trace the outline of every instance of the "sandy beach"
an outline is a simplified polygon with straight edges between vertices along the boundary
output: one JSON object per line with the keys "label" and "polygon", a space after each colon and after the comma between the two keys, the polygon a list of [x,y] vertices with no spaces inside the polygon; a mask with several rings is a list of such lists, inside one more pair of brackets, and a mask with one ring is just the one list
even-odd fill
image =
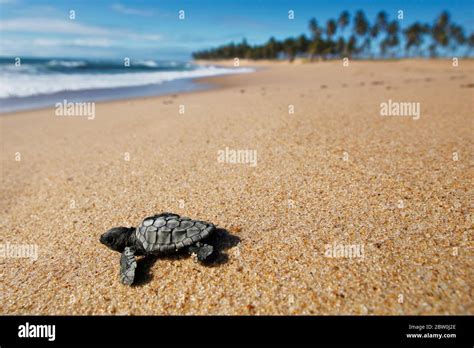
{"label": "sandy beach", "polygon": [[[474,61],[460,61],[459,67],[453,67],[450,60],[409,60],[397,61],[352,62],[345,68],[340,61],[305,64],[259,64],[255,73],[208,78],[203,81],[215,84],[215,89],[165,96],[96,103],[95,118],[56,116],[54,108],[0,115],[1,151],[0,243],[6,246],[37,245],[37,259],[1,257],[2,300],[0,314],[308,314],[312,315],[341,314],[474,314],[473,291],[474,280],[472,187],[474,84]],[[119,283],[119,255],[99,244],[99,235],[114,226],[136,226],[143,218],[166,210],[216,224],[222,229],[215,238],[221,252],[218,262],[206,268],[185,255],[139,262],[139,283],[131,288]],[[420,117],[381,116],[381,103],[412,102],[420,104]],[[257,155],[253,163],[233,163],[230,156],[221,162],[218,153],[248,150]],[[328,244],[333,249],[356,246],[358,255],[328,255]]]}

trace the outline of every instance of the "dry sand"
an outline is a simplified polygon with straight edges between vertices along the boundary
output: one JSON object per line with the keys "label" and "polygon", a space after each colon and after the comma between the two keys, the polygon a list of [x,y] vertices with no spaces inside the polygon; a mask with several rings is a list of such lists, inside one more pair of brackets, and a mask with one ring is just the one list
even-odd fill
{"label": "dry sand", "polygon": [[[1,162],[1,244],[38,244],[38,259],[1,258],[1,314],[473,314],[472,193],[474,62],[462,61],[457,69],[446,61],[353,62],[345,69],[339,61],[310,64],[270,64],[257,73],[213,78],[223,88],[186,94],[96,104],[96,119],[54,116],[54,108],[0,116],[2,141]],[[114,226],[134,226],[147,216],[165,210],[212,222],[228,230],[232,236],[220,235],[224,255],[219,264],[207,268],[184,256],[141,262],[140,283],[132,288],[119,284],[119,254],[108,250],[97,241],[101,233]],[[380,103],[388,101],[421,102],[421,119],[380,116]],[[218,151],[226,148],[258,150],[258,166],[217,162]],[[325,257],[326,244],[363,246],[363,258]],[[294,105],[295,114],[288,114],[288,105]],[[179,105],[185,105],[185,114],[179,114]],[[14,161],[19,152],[22,161]]]}

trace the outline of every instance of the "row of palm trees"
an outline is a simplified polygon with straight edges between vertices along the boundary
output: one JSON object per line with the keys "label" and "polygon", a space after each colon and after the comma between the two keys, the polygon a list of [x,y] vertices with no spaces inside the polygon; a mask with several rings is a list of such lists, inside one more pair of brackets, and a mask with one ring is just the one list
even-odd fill
{"label": "row of palm trees", "polygon": [[[440,55],[445,56],[456,51],[464,55],[470,55],[474,47],[474,32],[467,36],[462,26],[457,24],[452,21],[448,12],[444,11],[437,17],[433,24],[415,22],[401,30],[399,19],[389,20],[388,14],[384,11],[378,12],[372,26],[363,11],[359,10],[354,15],[352,21],[352,32],[348,33],[346,29],[350,28],[351,16],[348,11],[343,11],[337,19],[329,19],[323,28],[314,17],[309,23],[310,38],[303,34],[295,38],[291,37],[280,41],[272,37],[263,45],[249,45],[245,39],[240,43],[232,43],[212,49],[199,51],[192,54],[195,59],[232,59],[236,57],[251,59],[277,59],[286,58],[292,61],[297,57],[306,57],[311,60],[316,59],[327,59],[345,57],[376,58],[399,57],[403,51],[405,57],[424,56],[436,57]],[[404,38],[402,50],[401,34]]]}

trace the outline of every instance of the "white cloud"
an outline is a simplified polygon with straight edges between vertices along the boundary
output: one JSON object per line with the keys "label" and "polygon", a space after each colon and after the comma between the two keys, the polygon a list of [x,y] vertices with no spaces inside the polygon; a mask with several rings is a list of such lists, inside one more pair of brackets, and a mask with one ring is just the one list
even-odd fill
{"label": "white cloud", "polygon": [[134,15],[146,17],[149,17],[153,15],[153,12],[149,10],[144,10],[136,9],[124,6],[124,5],[118,3],[111,6],[111,8],[115,11],[122,14],[130,15]]}
{"label": "white cloud", "polygon": [[162,39],[162,35],[158,34],[148,34],[134,33],[130,33],[129,32],[128,37],[135,40],[155,41],[159,41]]}
{"label": "white cloud", "polygon": [[115,43],[110,40],[103,38],[92,38],[88,37],[88,38],[68,40],[54,39],[36,39],[31,43],[35,46],[48,47],[69,47],[73,46],[82,47],[105,47],[103,48],[110,47],[116,45]]}
{"label": "white cloud", "polygon": [[68,44],[71,46],[94,47],[104,47],[104,48],[113,46],[117,44],[112,41],[105,38],[87,38],[83,39],[77,39],[73,40]]}
{"label": "white cloud", "polygon": [[113,33],[109,29],[100,27],[81,24],[73,20],[65,20],[46,18],[18,18],[1,21],[0,24],[0,30],[4,32],[8,31],[19,32],[51,33],[65,33],[72,34],[95,35],[105,35]]}
{"label": "white cloud", "polygon": [[116,38],[127,39],[138,41],[159,41],[163,37],[159,34],[155,33],[144,34],[125,30],[102,27],[82,24],[74,20],[66,20],[47,18],[35,18],[23,17],[25,18],[20,18],[5,20],[0,22],[0,30],[4,33],[8,32],[23,33],[32,33],[61,34],[68,34],[90,36],[112,37]]}

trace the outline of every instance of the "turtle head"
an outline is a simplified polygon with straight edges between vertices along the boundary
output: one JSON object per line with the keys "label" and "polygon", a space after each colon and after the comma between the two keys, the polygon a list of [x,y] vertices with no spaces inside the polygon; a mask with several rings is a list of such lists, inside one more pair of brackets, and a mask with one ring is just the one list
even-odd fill
{"label": "turtle head", "polygon": [[105,245],[109,248],[115,251],[122,252],[126,246],[129,246],[131,238],[132,233],[134,230],[134,228],[122,227],[116,227],[109,230],[105,233],[100,236],[100,242]]}

